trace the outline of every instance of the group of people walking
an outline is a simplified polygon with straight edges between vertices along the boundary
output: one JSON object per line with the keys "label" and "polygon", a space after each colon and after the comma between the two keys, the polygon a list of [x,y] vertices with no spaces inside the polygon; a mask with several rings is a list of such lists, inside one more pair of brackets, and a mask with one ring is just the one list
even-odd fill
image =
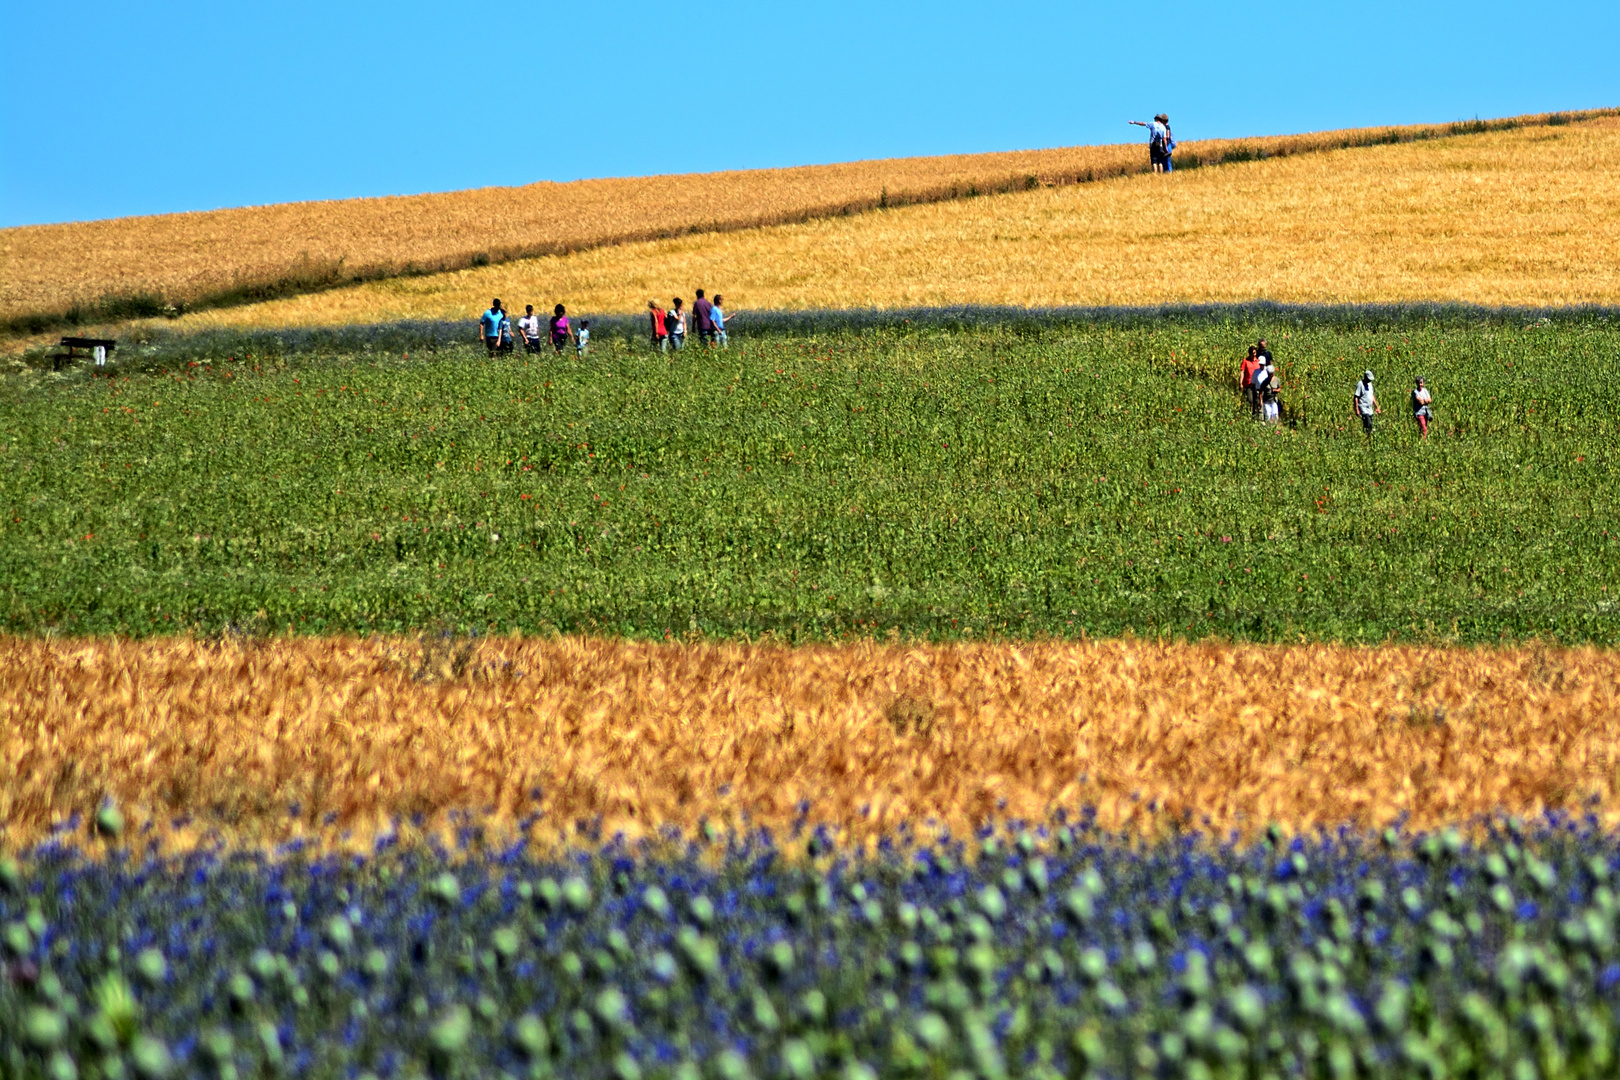
{"label": "group of people walking", "polygon": [[[490,356],[512,354],[520,342],[527,353],[540,353],[548,341],[558,356],[571,344],[582,360],[589,350],[590,320],[581,318],[576,329],[571,323],[564,304],[555,305],[552,315],[543,321],[531,305],[526,305],[525,314],[514,323],[498,297],[479,319],[481,337]],[[664,352],[685,348],[689,330],[705,345],[728,347],[727,322],[737,314],[724,311],[722,295],[715,295],[711,301],[700,287],[689,310],[681,297],[675,297],[667,310],[655,300],[648,301],[652,348]]]}
{"label": "group of people walking", "polygon": [[[1374,388],[1375,377],[1373,370],[1367,369],[1357,383],[1352,395],[1352,413],[1360,419],[1365,433],[1371,435],[1374,430],[1374,417],[1383,413]],[[1419,428],[1420,437],[1426,439],[1433,416],[1433,398],[1425,377],[1416,376],[1414,388],[1409,395],[1409,402],[1413,417]]]}
{"label": "group of people walking", "polygon": [[1279,422],[1281,379],[1266,340],[1263,336],[1255,344],[1248,347],[1247,354],[1240,366],[1240,389],[1255,418],[1270,423]]}
{"label": "group of people walking", "polygon": [[[1266,339],[1262,337],[1247,349],[1247,353],[1240,366],[1239,377],[1240,393],[1256,419],[1270,423],[1279,422],[1282,381]],[[1352,414],[1360,420],[1365,432],[1370,436],[1374,430],[1374,417],[1383,413],[1374,388],[1374,371],[1365,370],[1355,386],[1351,400]],[[1418,376],[1408,400],[1421,438],[1427,438],[1433,414],[1433,397],[1424,376]]]}
{"label": "group of people walking", "polygon": [[1149,122],[1131,120],[1130,124],[1148,129],[1151,169],[1156,173],[1168,173],[1173,171],[1172,155],[1176,145],[1172,135],[1168,115],[1160,112]]}
{"label": "group of people walking", "polygon": [[712,301],[706,298],[704,289],[698,288],[692,306],[688,311],[681,296],[673,298],[671,308],[662,308],[657,300],[648,300],[648,307],[651,346],[661,351],[679,350],[685,347],[689,330],[695,332],[700,342],[710,346],[728,347],[727,328],[728,316],[723,307],[723,296],[716,294]]}
{"label": "group of people walking", "polygon": [[494,298],[490,308],[480,316],[480,332],[488,354],[492,356],[513,353],[520,338],[526,353],[540,353],[548,339],[555,353],[559,355],[572,343],[578,357],[583,359],[589,350],[590,320],[581,319],[576,330],[571,324],[564,305],[558,303],[542,328],[542,317],[535,314],[533,305],[526,305],[525,314],[517,320],[515,334],[513,323],[499,298]]}

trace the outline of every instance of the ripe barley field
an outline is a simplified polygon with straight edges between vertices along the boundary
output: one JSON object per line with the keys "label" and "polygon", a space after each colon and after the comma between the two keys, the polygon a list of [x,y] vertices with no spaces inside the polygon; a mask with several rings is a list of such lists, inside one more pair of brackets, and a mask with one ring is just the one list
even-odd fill
{"label": "ripe barley field", "polygon": [[873,642],[807,647],[511,636],[473,642],[428,638],[207,640],[0,639],[0,749],[13,772],[0,791],[5,844],[24,844],[113,798],[137,819],[267,838],[441,823],[448,811],[481,812],[489,823],[533,821],[552,835],[584,822],[632,834],[705,820],[785,828],[806,817],[863,838],[931,821],[961,829],[991,819],[1045,820],[1052,809],[1094,807],[1100,824],[1120,829],[1376,826],[1404,817],[1414,826],[1565,807],[1612,816],[1620,807],[1620,654],[1596,649],[1265,646],[1128,641],[927,646]]}
{"label": "ripe barley field", "polygon": [[[782,169],[553,183],[414,196],[288,204],[0,230],[0,317],[15,330],[43,330],[57,322],[153,314],[164,305],[227,305],[255,297],[321,290],[340,283],[498,264],[526,256],[553,255],[633,242],[846,215],[868,209],[1129,175],[1146,169],[1144,147],[1127,144],[861,162]],[[1416,125],[1185,143],[1180,152],[1185,163],[1303,154],[1329,148],[1437,138],[1478,127],[1562,125],[1592,114],[1557,114],[1462,125]],[[621,310],[645,289],[613,301]]]}
{"label": "ripe barley field", "polygon": [[1507,305],[1572,305],[1620,301],[1620,186],[1610,182],[1620,164],[1620,118],[1609,117],[1552,127],[1534,127],[1260,160],[1163,176],[1123,175],[1105,182],[1038,189],[761,228],[633,243],[440,275],[401,278],[185,317],[180,325],[261,327],[361,323],[403,318],[474,319],[495,294],[514,305],[564,303],[574,312],[631,312],[699,286],[726,295],[729,310],[908,306],[983,303],[1035,306],[1270,300],[1294,302],[1453,301]]}

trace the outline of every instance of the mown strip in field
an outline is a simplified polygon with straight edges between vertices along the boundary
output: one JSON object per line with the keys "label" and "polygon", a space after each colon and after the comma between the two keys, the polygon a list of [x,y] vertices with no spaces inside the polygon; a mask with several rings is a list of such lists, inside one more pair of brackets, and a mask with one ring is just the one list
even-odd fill
{"label": "mown strip in field", "polygon": [[783,827],[810,820],[861,838],[934,821],[963,831],[989,819],[1046,821],[1055,809],[1093,810],[1101,826],[1131,830],[1376,826],[1404,817],[1416,827],[1553,808],[1620,812],[1620,654],[1592,649],[1193,645],[1134,641],[923,646],[870,643],[801,647],[649,643],[577,638],[403,639],[322,638],[251,641],[0,639],[0,750],[13,769],[0,791],[6,843],[24,844],[113,798],[132,818],[261,838],[442,824],[448,811],[472,811],[493,825],[533,822],[552,836],[579,823],[637,834],[706,820]]}
{"label": "mown strip in field", "polygon": [[[41,332],[54,326],[149,316],[189,306],[227,306],[370,280],[483,266],[529,257],[700,232],[729,231],[901,205],[1120,176],[1146,170],[1146,152],[1141,145],[1112,145],[677,176],[596,180],[403,197],[303,203],[0,230],[0,319],[11,333]],[[1180,155],[1186,166],[1441,137],[1467,132],[1567,124],[1613,111],[1598,110],[1452,124],[1404,126],[1186,143]]]}
{"label": "mown strip in field", "polygon": [[[1531,325],[1223,323],[886,328],[739,340],[730,351],[661,355],[619,338],[590,358],[488,358],[464,349],[294,357],[248,355],[112,379],[17,374],[0,387],[0,621],[15,632],[158,634],[239,626],[290,632],[399,632],[442,624],[479,630],[817,639],[896,632],[909,638],[1155,635],[1334,640],[1620,640],[1620,524],[1613,481],[1620,334],[1598,318]],[[1285,426],[1253,423],[1232,390],[1237,356],[1260,333],[1270,333],[1283,369]],[[1349,390],[1367,367],[1376,368],[1386,411],[1370,441],[1349,413]],[[1406,390],[1420,373],[1435,387],[1437,424],[1425,442],[1407,415]]]}

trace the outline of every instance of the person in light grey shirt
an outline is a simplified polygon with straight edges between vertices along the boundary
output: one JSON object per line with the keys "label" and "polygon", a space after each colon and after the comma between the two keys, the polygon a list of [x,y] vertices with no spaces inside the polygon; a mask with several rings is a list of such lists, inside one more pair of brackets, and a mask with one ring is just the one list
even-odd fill
{"label": "person in light grey shirt", "polygon": [[1353,395],[1353,411],[1360,419],[1366,433],[1371,434],[1374,430],[1373,417],[1381,412],[1374,390],[1374,374],[1370,369],[1365,371],[1356,385]]}

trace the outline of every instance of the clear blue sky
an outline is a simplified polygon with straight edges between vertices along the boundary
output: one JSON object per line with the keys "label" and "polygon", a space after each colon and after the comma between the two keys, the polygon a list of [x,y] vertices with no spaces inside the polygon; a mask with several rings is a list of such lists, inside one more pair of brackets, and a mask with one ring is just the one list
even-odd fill
{"label": "clear blue sky", "polygon": [[1125,121],[1167,110],[1179,139],[1430,121],[1620,104],[1620,2],[1573,2],[1149,3],[1019,0],[987,4],[827,0],[821,4],[650,3],[616,0],[555,4],[357,3],[352,0],[148,0],[0,0],[0,226],[297,200],[449,190],[485,185],[1137,140]]}

